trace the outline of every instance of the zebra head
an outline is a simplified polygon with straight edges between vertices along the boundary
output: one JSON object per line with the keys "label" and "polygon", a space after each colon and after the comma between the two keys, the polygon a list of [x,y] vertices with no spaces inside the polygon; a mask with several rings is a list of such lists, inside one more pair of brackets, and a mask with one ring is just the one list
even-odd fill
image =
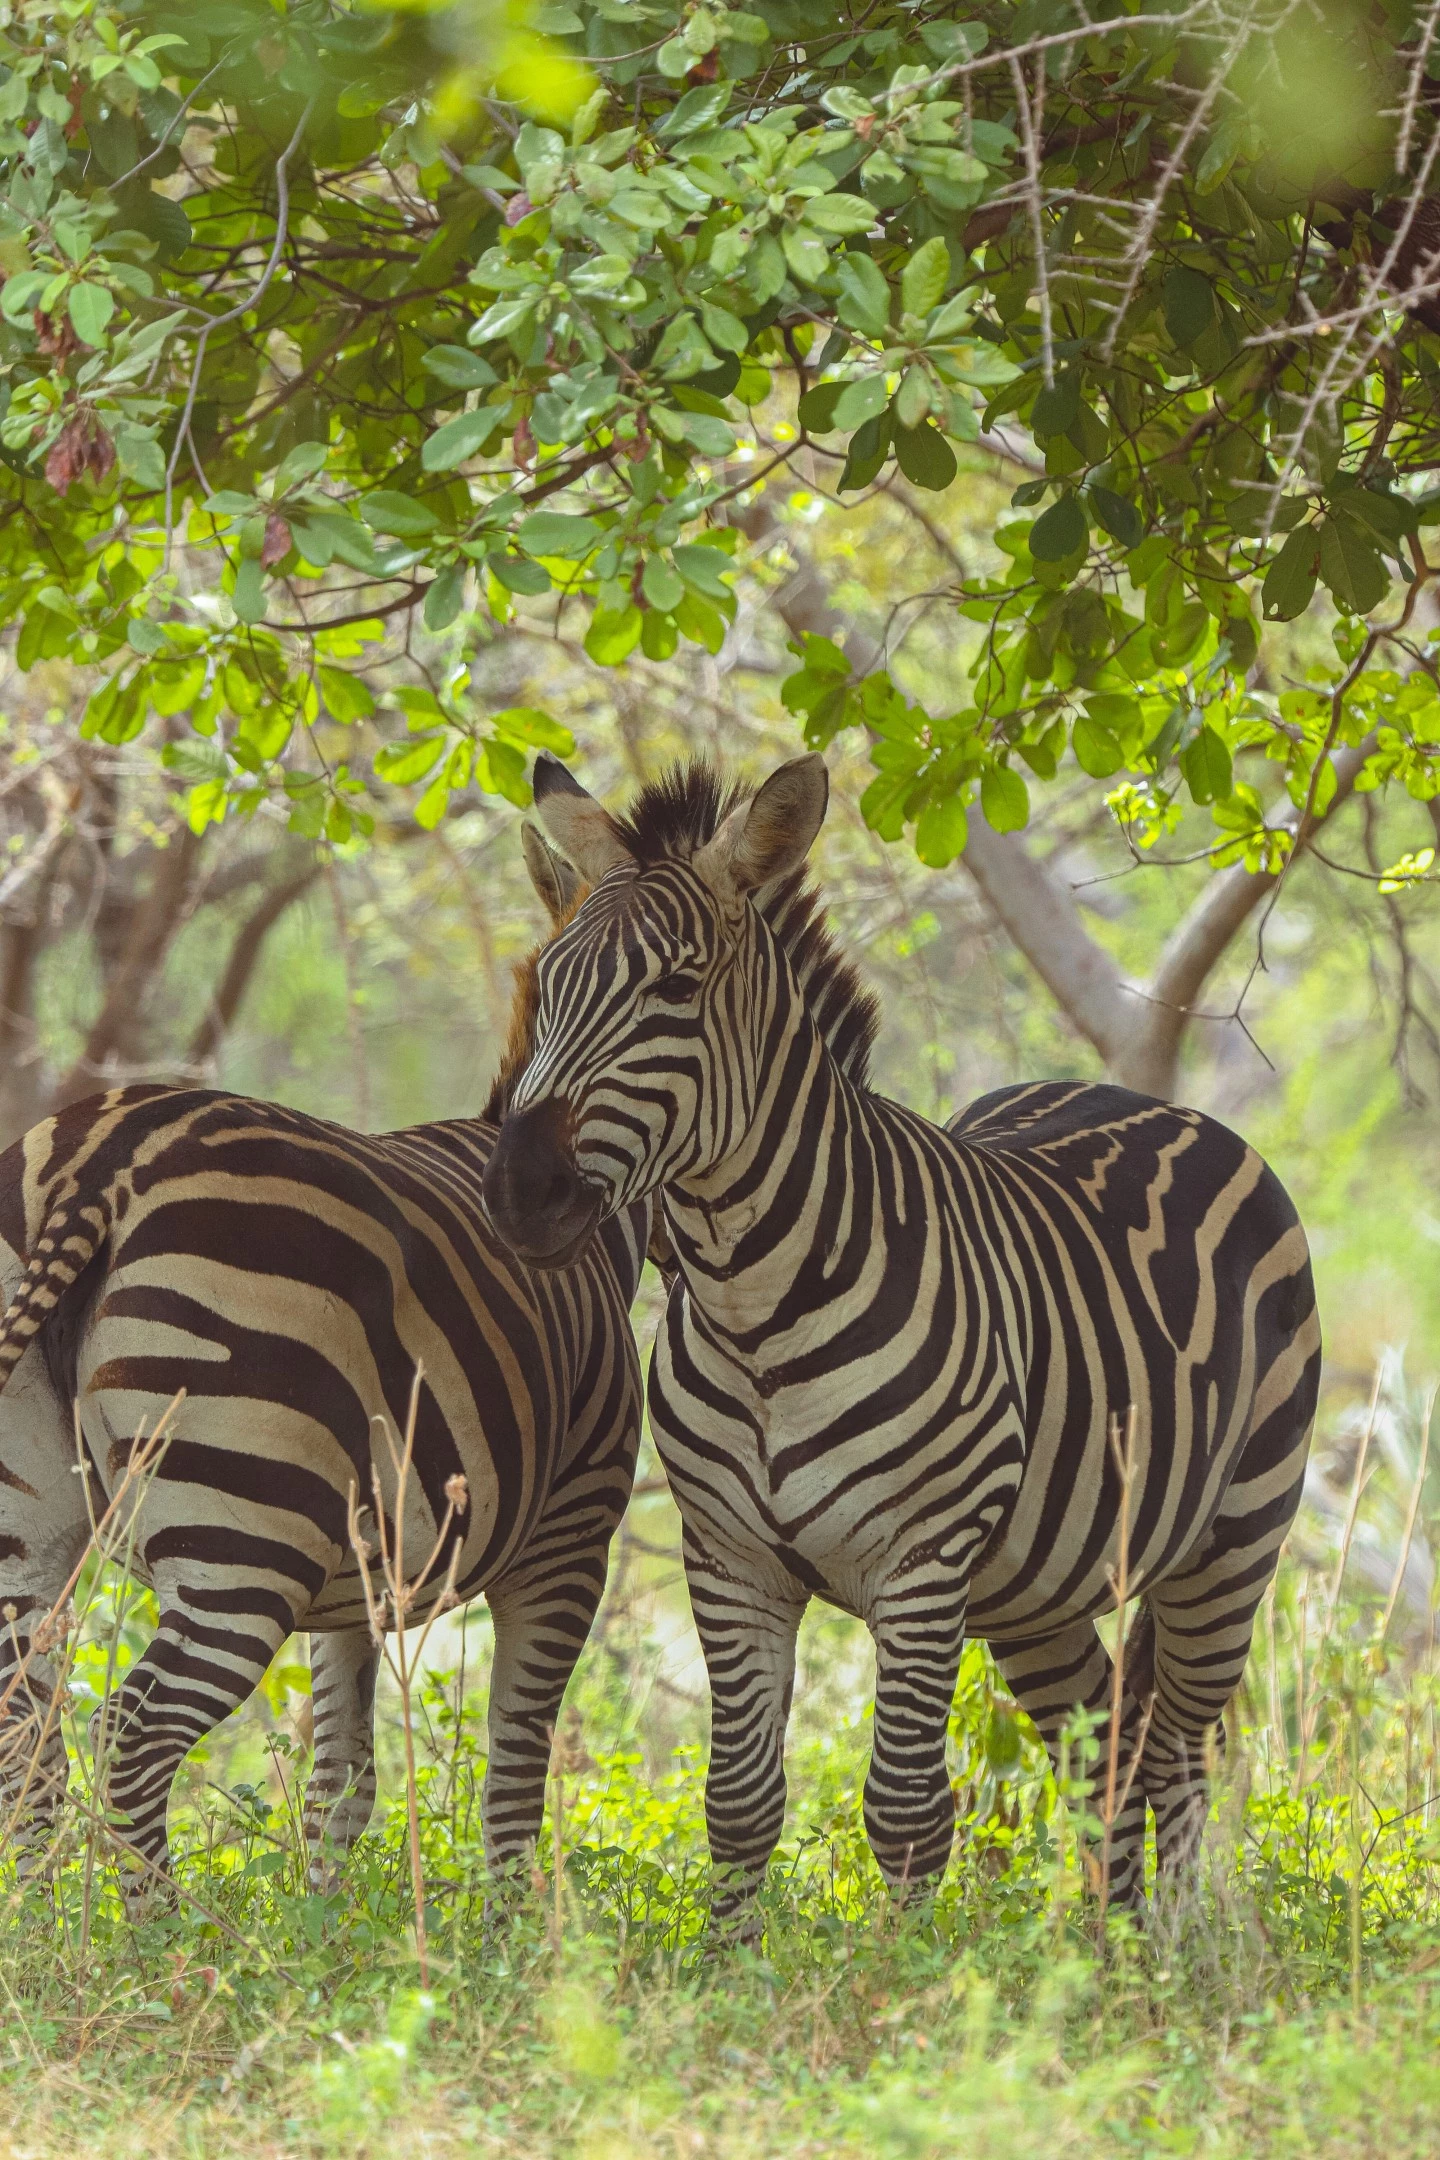
{"label": "zebra head", "polygon": [[787,963],[753,898],[798,873],[825,815],[829,785],[822,759],[816,754],[780,766],[752,798],[727,797],[709,766],[678,773],[645,791],[629,820],[615,820],[555,759],[541,758],[534,777],[536,811],[546,834],[591,889],[572,919],[537,958],[535,1051],[515,1090],[485,1177],[485,1205],[500,1236],[531,1266],[565,1266],[579,1256],[601,1219],[667,1183],[702,1177],[733,1149],[749,1127],[758,1097],[767,1023],[783,993]]}

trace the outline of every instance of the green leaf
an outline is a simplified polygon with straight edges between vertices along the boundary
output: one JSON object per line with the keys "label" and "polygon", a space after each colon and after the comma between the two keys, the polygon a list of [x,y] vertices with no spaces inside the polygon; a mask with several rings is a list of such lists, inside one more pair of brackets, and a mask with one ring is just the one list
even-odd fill
{"label": "green leaf", "polygon": [[311,479],[324,468],[329,454],[328,444],[316,441],[306,441],[292,447],[281,462],[274,475],[274,494],[278,497],[302,482]]}
{"label": "green leaf", "polygon": [[749,342],[749,333],[744,323],[727,309],[708,299],[701,306],[701,324],[709,344],[717,350],[738,355],[744,352]]}
{"label": "green leaf", "polygon": [[725,457],[734,451],[736,439],[734,431],[726,421],[705,413],[686,413],[683,425],[683,438],[705,457]]}
{"label": "green leaf", "polygon": [[821,434],[832,431],[836,426],[835,411],[838,400],[847,386],[837,381],[829,381],[813,385],[797,402],[797,416],[802,426],[811,433]]}
{"label": "green leaf", "polygon": [[103,342],[106,329],[115,312],[115,298],[107,288],[88,282],[80,282],[72,287],[68,296],[68,309],[71,322],[77,336],[87,345],[97,347]]}
{"label": "green leaf", "polygon": [[815,285],[825,278],[830,266],[829,254],[822,240],[799,227],[789,229],[783,234],[781,243],[786,263],[801,285]]}
{"label": "green leaf", "polygon": [[1081,715],[1074,723],[1072,743],[1076,759],[1084,772],[1097,779],[1107,778],[1122,769],[1125,762],[1124,754],[1114,735],[1108,729],[1086,715]]}
{"label": "green leaf", "polygon": [[262,620],[266,612],[267,600],[264,585],[264,576],[257,558],[248,556],[240,562],[236,573],[232,601],[237,617],[243,622],[253,624]]}
{"label": "green leaf", "polygon": [[927,316],[943,297],[950,274],[949,252],[945,240],[938,234],[925,241],[912,255],[903,270],[901,281],[901,298],[905,313],[921,317]]}
{"label": "green leaf", "polygon": [[361,676],[322,662],[317,668],[318,685],[328,711],[338,723],[348,724],[367,718],[375,711],[375,701],[368,685]]}
{"label": "green leaf", "polygon": [[675,566],[688,586],[711,598],[726,601],[733,601],[733,594],[723,574],[730,566],[728,556],[716,548],[695,544],[678,544],[672,552]]}
{"label": "green leaf", "polygon": [[463,390],[479,389],[493,386],[498,379],[495,369],[479,355],[462,347],[444,344],[427,349],[421,356],[421,365],[447,387]]}
{"label": "green leaf", "polygon": [[1188,350],[1215,322],[1215,296],[1211,280],[1202,273],[1185,265],[1176,264],[1169,269],[1164,280],[1162,291],[1166,327],[1174,343],[1183,350]]}
{"label": "green leaf", "polygon": [[646,599],[652,607],[664,612],[672,611],[683,599],[686,588],[683,580],[675,569],[660,556],[652,556],[646,561],[642,577],[642,587]]}
{"label": "green leaf", "polygon": [[946,489],[955,478],[958,468],[955,453],[939,429],[929,420],[914,428],[895,427],[893,437],[896,458],[905,477],[918,487],[937,492]]}
{"label": "green leaf", "polygon": [[853,237],[868,231],[876,222],[876,213],[873,207],[859,195],[835,192],[816,196],[806,203],[803,214],[805,221],[828,235],[843,237]]}
{"label": "green leaf", "polygon": [[941,802],[928,805],[918,818],[915,839],[915,851],[921,861],[933,868],[945,868],[963,852],[968,838],[968,819],[965,805],[957,794]]}
{"label": "green leaf", "polygon": [[1032,528],[1028,539],[1032,559],[1042,562],[1061,562],[1085,546],[1088,540],[1088,526],[1082,505],[1074,492],[1067,491],[1041,515]]}
{"label": "green leaf", "polygon": [[492,407],[480,407],[475,411],[452,418],[427,438],[422,450],[421,463],[426,471],[451,470],[474,456],[495,431],[497,417]]}
{"label": "green leaf", "polygon": [[464,603],[465,570],[462,564],[453,564],[440,572],[426,590],[422,616],[427,629],[437,633],[448,627],[460,613]]}
{"label": "green leaf", "polygon": [[841,260],[837,272],[840,290],[837,312],[840,322],[871,337],[879,337],[886,327],[889,311],[889,288],[879,268],[868,255],[851,249]]}
{"label": "green leaf", "polygon": [[393,490],[378,489],[365,496],[358,505],[361,517],[373,531],[402,538],[423,537],[438,529],[439,520],[428,506],[412,497]]}
{"label": "green leaf", "polygon": [[1267,570],[1262,589],[1262,605],[1266,620],[1290,620],[1304,613],[1313,598],[1319,549],[1318,533],[1314,526],[1304,525],[1292,532]]}
{"label": "green leaf", "polygon": [[1385,598],[1391,580],[1372,541],[1356,521],[1340,517],[1329,517],[1320,522],[1320,576],[1335,598],[1359,614],[1367,614]]}
{"label": "green leaf", "polygon": [[1139,546],[1144,536],[1144,523],[1138,508],[1125,498],[1104,487],[1092,483],[1089,489],[1089,499],[1103,528],[1127,551]]}
{"label": "green leaf", "polygon": [[849,382],[842,387],[833,405],[831,426],[843,430],[854,430],[883,412],[890,401],[884,374],[870,374]]}
{"label": "green leaf", "polygon": [[892,433],[892,418],[888,409],[875,418],[866,422],[851,438],[847,460],[838,484],[839,490],[843,492],[868,486],[878,473],[889,453]]}
{"label": "green leaf", "polygon": [[548,750],[561,757],[571,757],[575,750],[575,740],[570,730],[540,709],[528,707],[511,707],[492,715],[491,724],[499,733],[531,747]]}
{"label": "green leaf", "polygon": [[1035,399],[1031,414],[1031,428],[1037,438],[1065,434],[1078,420],[1080,408],[1081,376],[1072,369],[1059,373],[1050,385],[1042,387]]}
{"label": "green leaf", "polygon": [[1023,829],[1028,822],[1029,806],[1028,790],[1021,775],[1008,766],[995,765],[984,773],[981,784],[981,806],[987,822],[998,834]]}
{"label": "green leaf", "polygon": [[[714,84],[701,86],[688,91],[667,114],[656,131],[662,139],[674,141],[712,127],[727,108],[732,94],[732,84],[726,80]],[[692,63],[691,56],[686,55],[686,72]]]}
{"label": "green leaf", "polygon": [[552,579],[543,564],[497,550],[486,557],[487,567],[499,583],[507,590],[522,596],[537,596],[551,590]]}
{"label": "green leaf", "polygon": [[1232,762],[1230,750],[1219,734],[1208,723],[1202,725],[1180,755],[1180,766],[1195,802],[1202,805],[1227,799],[1232,791]]}
{"label": "green leaf", "polygon": [[594,615],[584,642],[584,648],[589,657],[601,666],[617,666],[628,656],[640,638],[643,618],[640,608],[632,603],[618,610],[598,609]]}
{"label": "green leaf", "polygon": [[519,525],[517,535],[520,544],[531,556],[573,561],[583,560],[598,546],[603,538],[603,529],[595,518],[587,516],[548,511],[536,511],[524,518]]}
{"label": "green leaf", "polygon": [[433,734],[382,747],[375,755],[373,767],[377,778],[405,786],[418,782],[433,770],[446,748],[448,738],[444,730]]}

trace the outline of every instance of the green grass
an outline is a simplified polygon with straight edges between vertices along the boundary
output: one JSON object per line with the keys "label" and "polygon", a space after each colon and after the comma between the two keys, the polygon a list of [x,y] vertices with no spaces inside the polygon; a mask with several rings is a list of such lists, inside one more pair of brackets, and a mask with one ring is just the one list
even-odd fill
{"label": "green grass", "polygon": [[[980,1650],[968,1652],[951,1733],[961,1832],[946,1885],[930,1910],[896,1909],[877,1877],[860,1833],[859,1794],[868,1745],[864,1638],[853,1624],[816,1609],[807,1625],[791,1752],[792,1818],[769,1891],[765,1955],[704,1956],[703,1713],[690,1694],[664,1561],[631,1555],[585,1660],[556,1752],[564,1863],[557,1899],[550,1817],[531,1893],[505,1924],[485,1924],[478,1796],[483,1767],[484,1612],[453,1628],[418,1708],[431,1990],[418,1989],[394,1698],[381,1706],[387,1802],[334,1895],[309,1895],[296,1832],[304,1700],[293,1654],[255,1705],[190,1762],[173,1820],[183,1852],[179,1909],[130,1926],[107,1873],[82,1947],[85,1825],[72,1817],[52,1900],[33,1886],[0,1904],[0,2156],[147,2156],[575,2155],[877,2156],[877,2160],[1059,2160],[1060,2155],[1434,2155],[1440,2136],[1440,1802],[1430,1661],[1395,1657],[1376,1641],[1374,1608],[1348,1605],[1326,1636],[1312,1583],[1302,1701],[1297,1571],[1289,1574],[1232,1725],[1199,1886],[1139,1934],[1117,1922],[1099,1945],[1075,1845],[1084,1782],[1059,1788]],[[78,1727],[112,1641],[124,1660],[143,1637],[144,1609],[120,1617],[102,1599],[74,1675]],[[1302,1777],[1298,1744],[1302,1713],[1311,1727]]]}

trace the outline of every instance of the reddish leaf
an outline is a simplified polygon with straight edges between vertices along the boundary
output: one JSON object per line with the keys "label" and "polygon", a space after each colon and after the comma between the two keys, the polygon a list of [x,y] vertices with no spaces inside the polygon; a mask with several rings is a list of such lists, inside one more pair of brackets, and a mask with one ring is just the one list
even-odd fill
{"label": "reddish leaf", "polygon": [[260,557],[261,569],[269,569],[282,560],[290,550],[292,543],[291,531],[287,522],[278,512],[271,511],[267,519]]}
{"label": "reddish leaf", "polygon": [[114,466],[116,455],[114,441],[92,411],[82,408],[67,422],[47,455],[44,470],[47,481],[63,496],[77,479],[88,473],[97,481],[103,480]]}
{"label": "reddish leaf", "polygon": [[52,314],[36,313],[38,351],[47,358],[62,363],[80,348],[80,342],[65,311]]}
{"label": "reddish leaf", "polygon": [[527,418],[522,417],[514,431],[512,448],[515,466],[523,470],[529,470],[533,464],[536,451],[536,443]]}
{"label": "reddish leaf", "polygon": [[523,190],[511,197],[505,208],[504,219],[506,224],[513,227],[529,214],[534,207],[528,193]]}

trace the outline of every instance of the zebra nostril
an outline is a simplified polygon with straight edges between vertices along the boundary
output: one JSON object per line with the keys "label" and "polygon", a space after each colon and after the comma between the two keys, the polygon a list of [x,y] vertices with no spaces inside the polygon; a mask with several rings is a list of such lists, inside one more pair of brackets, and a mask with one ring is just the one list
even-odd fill
{"label": "zebra nostril", "polygon": [[574,1175],[567,1167],[561,1166],[552,1173],[544,1197],[543,1206],[548,1209],[558,1209],[568,1203],[572,1197],[576,1181]]}

